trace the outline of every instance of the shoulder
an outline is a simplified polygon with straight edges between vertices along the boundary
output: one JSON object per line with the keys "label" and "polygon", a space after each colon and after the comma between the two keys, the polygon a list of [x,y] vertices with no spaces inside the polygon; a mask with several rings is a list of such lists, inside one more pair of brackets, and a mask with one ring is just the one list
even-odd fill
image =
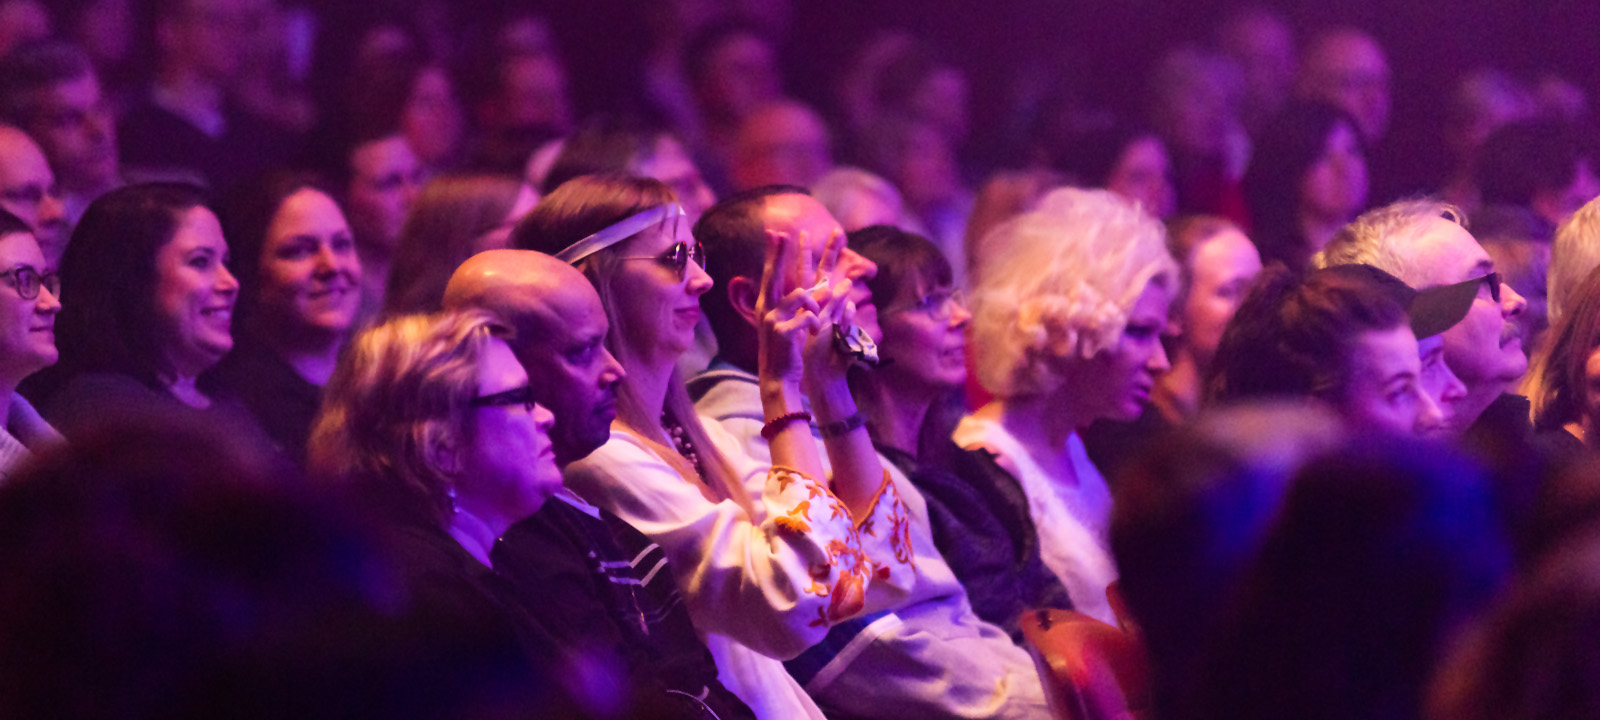
{"label": "shoulder", "polygon": [[761,417],[762,412],[759,388],[756,377],[742,370],[718,364],[711,369],[696,376],[687,383],[688,389],[698,411],[709,418],[719,421],[736,417]]}

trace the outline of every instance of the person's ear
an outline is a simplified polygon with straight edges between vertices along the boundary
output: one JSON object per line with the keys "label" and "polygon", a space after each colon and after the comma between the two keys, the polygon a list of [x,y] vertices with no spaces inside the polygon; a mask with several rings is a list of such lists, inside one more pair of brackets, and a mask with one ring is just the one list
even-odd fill
{"label": "person's ear", "polygon": [[431,465],[442,475],[449,477],[455,477],[461,473],[461,458],[454,442],[436,435],[428,440],[425,451],[426,460]]}
{"label": "person's ear", "polygon": [[728,283],[727,291],[731,307],[750,325],[759,328],[761,323],[761,318],[757,315],[756,308],[760,291],[759,279],[752,278],[745,276],[734,276]]}

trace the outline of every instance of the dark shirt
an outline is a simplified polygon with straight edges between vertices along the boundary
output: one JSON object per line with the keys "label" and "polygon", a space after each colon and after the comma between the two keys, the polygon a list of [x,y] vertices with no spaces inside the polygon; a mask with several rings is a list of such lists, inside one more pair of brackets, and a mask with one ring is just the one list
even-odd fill
{"label": "dark shirt", "polygon": [[527,613],[553,629],[566,652],[590,663],[621,665],[638,705],[649,707],[663,718],[754,718],[753,712],[718,680],[715,661],[693,627],[662,548],[614,514],[594,507],[595,514],[555,497],[532,516],[514,525],[494,548],[492,558],[497,571],[517,588],[516,599]]}
{"label": "dark shirt", "polygon": [[218,367],[216,373],[217,382],[242,404],[285,456],[303,467],[311,427],[320,405],[321,388],[305,379],[276,353],[258,343],[244,342],[227,356]]}
{"label": "dark shirt", "polygon": [[153,102],[148,94],[130,109],[118,125],[118,145],[121,160],[130,177],[137,180],[186,180],[204,185],[220,194],[272,168],[294,153],[293,137],[264,120],[231,108],[224,108],[225,128],[220,136],[212,137],[179,116]]}
{"label": "dark shirt", "polygon": [[1102,419],[1089,426],[1081,434],[1088,456],[1112,489],[1116,489],[1118,479],[1124,471],[1144,454],[1158,438],[1174,427],[1154,404],[1146,404],[1139,417],[1131,422],[1124,422]]}
{"label": "dark shirt", "polygon": [[1547,483],[1561,470],[1585,454],[1584,444],[1562,428],[1536,430],[1530,421],[1530,401],[1524,396],[1507,393],[1498,397],[1462,435],[1461,445],[1489,468],[1495,479],[1496,505],[1504,528],[1521,556],[1525,557],[1544,531],[1536,525],[1536,510]]}
{"label": "dark shirt", "polygon": [[940,460],[924,462],[899,449],[879,444],[876,449],[905,474],[925,498],[936,547],[966,591],[975,613],[982,619],[1005,630],[1015,642],[1021,642],[1020,615],[1031,608],[1072,608],[1067,592],[1041,559],[1037,532],[1029,512],[1027,498],[1018,481],[996,463],[992,454],[983,450],[963,450],[950,443],[938,453]]}
{"label": "dark shirt", "polygon": [[424,619],[424,632],[450,633],[456,636],[438,640],[459,642],[462,667],[447,669],[458,676],[466,673],[488,698],[519,698],[529,706],[540,708],[540,717],[591,717],[595,714],[582,711],[565,689],[576,672],[563,656],[551,630],[508,599],[513,593],[510,584],[479,562],[442,530],[419,523],[402,521],[395,524],[391,547],[398,584],[403,589],[406,613]]}

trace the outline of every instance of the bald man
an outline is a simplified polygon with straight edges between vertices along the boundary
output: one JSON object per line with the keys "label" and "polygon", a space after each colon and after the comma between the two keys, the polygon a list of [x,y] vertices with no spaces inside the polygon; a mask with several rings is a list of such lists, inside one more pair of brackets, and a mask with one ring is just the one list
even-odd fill
{"label": "bald man", "polygon": [[58,195],[55,177],[41,149],[25,132],[12,126],[0,125],[0,207],[13,213],[30,225],[44,254],[48,267],[58,267],[66,242],[64,205]]}
{"label": "bald man", "polygon": [[471,257],[454,272],[446,288],[442,305],[447,309],[479,308],[491,311],[516,332],[509,343],[531,379],[536,401],[552,411],[556,420],[551,435],[558,464],[562,466],[586,456],[607,441],[615,414],[617,386],[625,372],[603,343],[610,326],[595,289],[578,270],[545,254],[524,250],[491,250]]}
{"label": "bald man", "polygon": [[[694,629],[662,549],[621,519],[566,490],[532,516],[512,526],[490,555],[496,572],[516,586],[515,597],[529,613],[545,622],[574,656],[613,666],[619,660],[629,676],[615,680],[632,691],[632,707],[650,708],[666,718],[755,718],[749,707],[718,681],[716,663]],[[598,296],[582,273],[548,255],[524,250],[492,250],[470,257],[451,277],[442,300],[445,309],[486,309],[515,332],[508,342],[527,371],[536,402],[552,411],[556,419],[551,435],[558,464],[564,466],[587,455],[607,440],[615,413],[615,391],[624,371],[603,345],[609,326]]]}

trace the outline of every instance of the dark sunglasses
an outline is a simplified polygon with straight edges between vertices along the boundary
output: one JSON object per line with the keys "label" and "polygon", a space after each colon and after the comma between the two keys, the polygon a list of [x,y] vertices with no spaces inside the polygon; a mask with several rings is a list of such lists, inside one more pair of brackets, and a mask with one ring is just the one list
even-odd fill
{"label": "dark sunglasses", "polygon": [[1496,272],[1491,272],[1486,275],[1478,279],[1485,283],[1488,287],[1490,295],[1493,301],[1497,303],[1501,303],[1501,291],[1502,277],[1500,273]]}
{"label": "dark sunglasses", "polygon": [[54,273],[41,274],[34,267],[26,265],[20,265],[0,275],[6,277],[20,298],[26,300],[32,300],[37,299],[41,287],[48,289],[52,295],[59,297],[60,289],[60,283],[59,276]]}
{"label": "dark sunglasses", "polygon": [[678,242],[664,254],[659,256],[636,256],[620,258],[624,260],[654,260],[673,268],[676,272],[680,281],[686,278],[688,262],[693,262],[703,269],[705,265],[705,252],[700,242]]}
{"label": "dark sunglasses", "polygon": [[519,387],[496,393],[476,397],[471,400],[470,405],[475,408],[492,407],[505,407],[522,404],[528,412],[532,412],[536,404],[530,384]]}

